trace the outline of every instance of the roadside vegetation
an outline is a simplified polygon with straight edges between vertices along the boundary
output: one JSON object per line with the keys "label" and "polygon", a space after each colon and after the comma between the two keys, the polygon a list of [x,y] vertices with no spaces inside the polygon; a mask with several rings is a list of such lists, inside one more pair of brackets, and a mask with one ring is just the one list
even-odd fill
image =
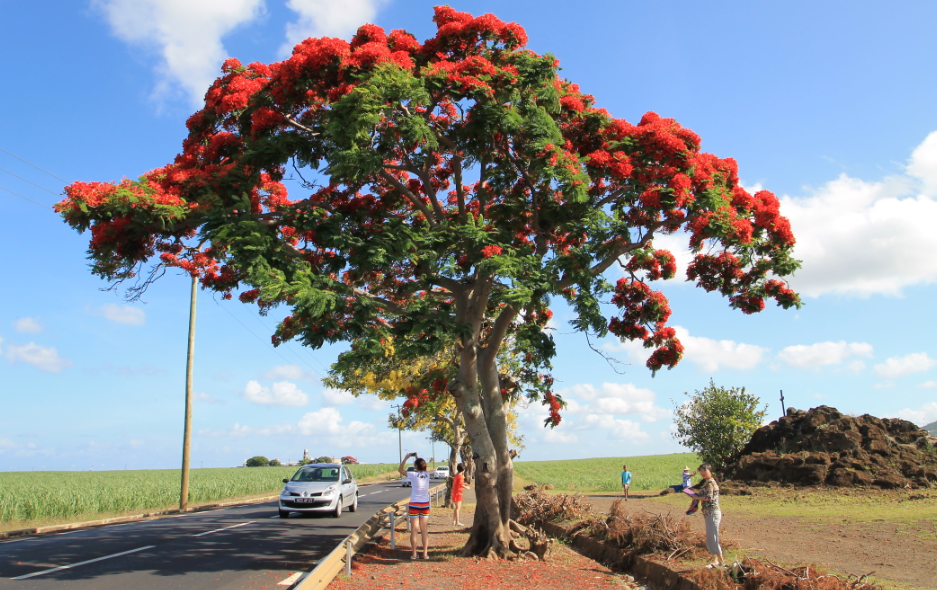
{"label": "roadside vegetation", "polygon": [[[180,470],[138,470],[134,471],[69,472],[14,472],[0,473],[0,530],[10,530],[55,523],[97,519],[124,514],[178,508],[180,481]],[[190,506],[270,495],[280,489],[283,478],[291,477],[298,467],[279,467],[195,469],[191,471],[189,493]],[[386,464],[348,465],[360,483],[386,479],[386,473],[396,470],[396,465]]]}
{"label": "roadside vegetation", "polygon": [[694,471],[699,464],[699,460],[695,453],[628,457],[615,457],[552,461],[515,461],[515,488],[531,483],[542,485],[552,485],[557,492],[621,492],[620,474],[625,463],[633,474],[632,491],[651,491],[658,492],[670,486],[682,483],[681,472],[687,465]]}

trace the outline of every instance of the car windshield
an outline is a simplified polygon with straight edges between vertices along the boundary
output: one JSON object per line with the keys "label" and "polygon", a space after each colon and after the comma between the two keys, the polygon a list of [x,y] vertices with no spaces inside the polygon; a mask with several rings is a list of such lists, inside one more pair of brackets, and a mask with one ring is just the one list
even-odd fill
{"label": "car windshield", "polygon": [[317,467],[315,468],[308,468],[297,471],[292,478],[292,482],[337,482],[339,477],[339,468],[335,467]]}
{"label": "car windshield", "polygon": [[411,467],[413,466],[407,468],[408,473],[409,472],[411,472],[415,471],[415,467]]}

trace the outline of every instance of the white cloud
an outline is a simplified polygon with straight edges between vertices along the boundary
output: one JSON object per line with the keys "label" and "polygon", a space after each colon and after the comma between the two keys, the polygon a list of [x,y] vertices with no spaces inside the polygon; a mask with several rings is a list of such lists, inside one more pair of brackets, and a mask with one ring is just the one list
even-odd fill
{"label": "white cloud", "polygon": [[[683,362],[693,362],[701,373],[711,373],[723,368],[730,368],[743,370],[755,368],[764,358],[769,349],[755,345],[726,340],[715,340],[704,337],[692,336],[687,329],[680,326],[673,326],[680,341],[684,347]],[[626,352],[632,365],[644,365],[651,353],[651,349],[646,349],[640,341],[628,341],[602,344],[605,350]]]}
{"label": "white cloud", "polygon": [[578,442],[578,436],[559,431],[557,428],[547,428],[543,437],[544,442],[552,444],[570,444]]}
{"label": "white cloud", "polygon": [[276,382],[270,387],[262,387],[259,382],[253,380],[248,382],[243,392],[243,396],[248,400],[258,404],[284,406],[303,406],[308,404],[308,395],[300,390],[296,384],[288,381]]}
{"label": "white cloud", "polygon": [[923,186],[923,193],[933,196],[937,196],[937,131],[929,134],[925,139],[912,153],[907,169],[907,174],[920,180]]}
{"label": "white cloud", "polygon": [[[566,408],[572,412],[585,411],[610,415],[640,415],[644,421],[651,422],[670,416],[670,412],[656,405],[656,395],[652,390],[640,388],[630,383],[603,383],[600,390],[590,384],[575,385],[559,392],[570,405],[576,404],[574,408]],[[592,402],[587,406],[581,408],[574,398]]]}
{"label": "white cloud", "polygon": [[43,332],[44,328],[39,321],[39,318],[23,317],[13,322],[14,329],[19,333],[24,333],[35,334]]}
{"label": "white cloud", "polygon": [[102,11],[115,36],[128,44],[141,46],[159,55],[160,61],[156,68],[158,80],[154,94],[159,100],[181,90],[193,106],[199,106],[209,86],[220,73],[219,67],[229,54],[220,41],[223,37],[239,26],[254,20],[264,13],[264,0],[103,0],[92,0],[92,5]]}
{"label": "white cloud", "polygon": [[627,440],[631,441],[649,439],[648,433],[642,431],[640,423],[630,420],[619,420],[610,415],[604,414],[588,414],[579,424],[579,428],[591,430],[596,428],[606,430],[608,430],[608,437],[615,440]]}
{"label": "white cloud", "polygon": [[866,296],[874,294],[900,295],[905,286],[937,282],[937,258],[930,255],[937,247],[937,232],[933,232],[932,221],[937,215],[937,133],[933,131],[912,154],[905,174],[888,177],[878,182],[868,182],[843,175],[814,191],[812,195],[802,198],[783,197],[781,210],[791,221],[796,239],[795,256],[803,260],[803,267],[790,281],[793,288],[809,296],[838,293]]}
{"label": "white cloud", "polygon": [[937,421],[937,402],[929,402],[915,410],[907,408],[896,413],[898,417],[914,423],[920,426],[924,426],[932,422]]}
{"label": "white cloud", "polygon": [[[812,368],[840,364],[852,356],[872,357],[873,348],[869,343],[847,343],[843,341],[836,342],[828,341],[809,345],[798,345],[785,347],[778,355],[779,359],[792,367],[803,368]],[[865,365],[859,361],[860,365],[852,365],[851,370],[861,370]]]}
{"label": "white cloud", "polygon": [[287,365],[279,365],[267,371],[263,374],[263,378],[269,380],[281,379],[294,380],[312,380],[317,381],[318,379],[310,373],[303,370],[300,366],[293,364]]}
{"label": "white cloud", "polygon": [[118,305],[109,303],[104,305],[99,309],[94,312],[98,315],[102,315],[106,319],[113,322],[128,325],[141,326],[145,324],[146,315],[144,310],[127,305]]}
{"label": "white cloud", "polygon": [[287,0],[286,6],[298,14],[297,20],[286,25],[286,40],[279,50],[279,54],[284,57],[289,55],[295,45],[309,37],[326,36],[348,38],[357,31],[358,27],[372,21],[386,0],[346,0],[339,2],[332,0]]}
{"label": "white cloud", "polygon": [[356,398],[348,391],[331,388],[325,388],[322,393],[325,402],[330,405],[338,406],[351,404],[355,402]]}
{"label": "white cloud", "polygon": [[283,435],[312,437],[336,446],[364,448],[377,446],[397,436],[385,431],[381,432],[374,425],[359,421],[352,421],[346,424],[338,409],[330,407],[325,407],[315,411],[305,413],[296,424],[286,423],[257,428],[236,423],[227,431],[201,430],[199,435],[240,437],[253,436],[270,436]]}
{"label": "white cloud", "polygon": [[31,365],[43,371],[55,373],[60,372],[74,364],[71,360],[60,357],[56,348],[43,346],[30,342],[29,344],[20,346],[12,345],[7,346],[6,354],[10,363],[23,362]]}
{"label": "white cloud", "polygon": [[874,370],[878,376],[886,378],[893,378],[906,376],[914,373],[926,371],[937,364],[937,360],[930,358],[926,352],[909,354],[903,357],[893,357],[886,359],[885,363],[874,366]]}
{"label": "white cloud", "polygon": [[916,386],[919,388],[926,389],[937,387],[937,381],[932,380],[928,380]]}

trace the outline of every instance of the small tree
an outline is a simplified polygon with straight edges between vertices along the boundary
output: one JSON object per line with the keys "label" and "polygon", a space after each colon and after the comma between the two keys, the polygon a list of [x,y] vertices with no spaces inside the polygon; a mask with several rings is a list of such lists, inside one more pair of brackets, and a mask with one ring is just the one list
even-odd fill
{"label": "small tree", "polygon": [[272,466],[277,467],[282,465],[280,461],[277,459],[273,459],[269,461],[269,466]]}
{"label": "small tree", "polygon": [[709,386],[695,393],[688,402],[676,406],[674,419],[677,429],[673,436],[683,445],[696,452],[704,462],[713,464],[718,471],[733,459],[750,439],[755,430],[759,428],[766,413],[767,405],[759,412],[760,397],[746,393],[745,388],[727,388],[716,386],[711,378]]}
{"label": "small tree", "polygon": [[345,465],[353,465],[358,464],[358,460],[352,456],[346,456],[341,458],[341,463]]}
{"label": "small tree", "polygon": [[262,456],[254,456],[246,461],[246,467],[256,467],[267,466],[271,463],[266,457]]}
{"label": "small tree", "polygon": [[334,462],[332,457],[325,456],[321,456],[314,459],[312,463],[332,463]]}

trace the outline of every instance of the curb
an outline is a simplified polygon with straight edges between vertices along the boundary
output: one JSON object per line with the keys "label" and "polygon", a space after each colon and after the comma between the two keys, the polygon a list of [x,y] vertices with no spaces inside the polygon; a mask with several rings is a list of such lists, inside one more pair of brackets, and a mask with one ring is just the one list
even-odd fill
{"label": "curb", "polygon": [[700,586],[695,582],[683,576],[683,572],[676,571],[663,564],[651,560],[645,557],[624,552],[620,547],[577,533],[570,534],[570,529],[546,521],[539,526],[551,537],[569,539],[586,557],[611,567],[629,571],[650,581],[656,585],[667,590],[701,590]]}
{"label": "curb", "polygon": [[268,502],[277,499],[280,495],[275,495],[234,502],[225,502],[210,504],[189,508],[184,511],[177,509],[145,513],[88,521],[22,529],[4,532],[0,532],[0,539],[6,539],[47,533],[52,532],[85,528],[90,528],[112,524],[156,519],[161,516],[176,515],[186,513],[193,513],[231,506],[252,504]]}
{"label": "curb", "polygon": [[[396,513],[410,502],[408,498],[387,506],[376,513],[357,529],[340,542],[328,555],[317,563],[316,567],[302,578],[289,590],[324,590],[345,567],[346,563],[346,543],[351,542],[352,546],[352,556],[360,551],[362,547],[379,535],[385,530],[384,524],[385,514],[391,512]],[[445,488],[444,484],[430,489],[430,494]],[[390,533],[396,534],[396,527]]]}

